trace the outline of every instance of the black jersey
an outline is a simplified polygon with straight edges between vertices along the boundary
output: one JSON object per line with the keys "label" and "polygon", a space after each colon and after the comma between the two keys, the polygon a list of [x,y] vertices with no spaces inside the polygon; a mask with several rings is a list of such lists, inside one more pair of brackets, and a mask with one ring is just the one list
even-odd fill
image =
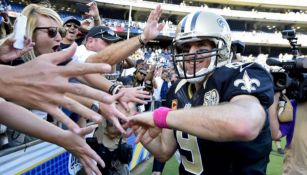
{"label": "black jersey", "polygon": [[234,174],[232,175],[248,174],[252,175],[265,174],[267,164],[269,160],[269,154],[271,150],[271,135],[269,125],[267,109],[273,102],[273,86],[272,79],[269,73],[258,64],[254,63],[244,64],[236,63],[232,63],[220,68],[217,68],[204,84],[204,87],[196,92],[195,88],[185,80],[179,81],[172,86],[168,94],[168,106],[178,108],[187,108],[191,106],[206,106],[215,105],[222,102],[230,101],[233,96],[244,94],[252,95],[259,99],[267,114],[265,124],[257,138],[248,142],[235,141],[229,142],[216,142],[199,138],[181,131],[174,130],[178,148],[181,155],[180,174],[190,175],[194,174],[207,175],[221,175]]}

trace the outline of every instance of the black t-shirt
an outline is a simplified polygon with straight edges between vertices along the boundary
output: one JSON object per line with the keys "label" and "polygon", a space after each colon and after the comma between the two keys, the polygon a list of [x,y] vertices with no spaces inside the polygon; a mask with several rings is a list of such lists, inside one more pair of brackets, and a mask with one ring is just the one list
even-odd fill
{"label": "black t-shirt", "polygon": [[71,44],[66,44],[60,43],[60,48],[62,49],[60,50],[65,49],[71,46]]}
{"label": "black t-shirt", "polygon": [[[204,175],[252,175],[265,174],[267,164],[269,160],[269,154],[271,150],[271,135],[269,125],[268,115],[267,114],[265,124],[257,138],[248,142],[235,141],[229,142],[216,142],[196,137],[181,131],[174,130],[174,134],[177,141],[177,145],[181,155],[180,174],[189,175],[199,174]],[[167,96],[168,106],[173,108],[188,108],[192,106],[206,106],[217,105],[218,103],[230,101],[232,97],[242,94],[247,94],[252,95],[259,99],[261,104],[267,112],[268,107],[272,104],[274,92],[272,80],[268,72],[259,65],[255,63],[246,64],[232,63],[220,68],[217,68],[207,81],[205,87],[196,92],[195,87],[191,84],[183,80],[176,82],[170,89]]]}

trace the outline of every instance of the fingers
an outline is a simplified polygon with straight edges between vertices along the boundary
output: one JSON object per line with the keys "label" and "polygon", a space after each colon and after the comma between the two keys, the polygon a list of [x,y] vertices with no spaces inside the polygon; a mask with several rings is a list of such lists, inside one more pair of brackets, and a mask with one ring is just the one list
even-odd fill
{"label": "fingers", "polygon": [[118,119],[119,118],[125,121],[128,121],[128,117],[126,116],[118,110],[115,108],[114,113],[115,117],[116,115]]}
{"label": "fingers", "polygon": [[95,125],[86,126],[88,127],[80,128],[79,136],[80,135],[83,137],[88,134],[89,134],[95,130],[98,126],[98,124],[93,124]]}
{"label": "fingers", "polygon": [[150,99],[151,97],[150,93],[147,91],[141,90],[137,90],[136,95],[138,98],[145,98]]}
{"label": "fingers", "polygon": [[114,100],[118,100],[125,95],[125,92],[120,92],[118,93],[114,95],[113,94]]}
{"label": "fingers", "polygon": [[57,65],[70,59],[74,54],[76,50],[77,46],[76,42],[75,44],[74,42],[70,47],[62,51],[46,54],[44,54],[41,56],[38,57],[42,57],[47,60],[48,60],[54,64]]}
{"label": "fingers", "polygon": [[141,131],[139,131],[135,140],[135,143],[139,143],[142,139],[146,132],[146,128],[145,130],[142,126],[140,130]]}
{"label": "fingers", "polygon": [[159,24],[158,25],[158,30],[160,31],[164,28],[165,24],[166,23],[161,23]]}
{"label": "fingers", "polygon": [[148,18],[147,22],[153,21],[157,20],[155,21],[158,21],[162,13],[161,6],[162,5],[158,5],[154,10],[152,10]]}
{"label": "fingers", "polygon": [[12,46],[13,44],[16,40],[15,39],[10,37],[11,38],[7,38],[4,42],[6,45]]}
{"label": "fingers", "polygon": [[119,101],[120,105],[126,110],[124,111],[130,112],[130,109],[128,103],[123,101]]}
{"label": "fingers", "polygon": [[87,175],[92,175],[92,171],[87,165],[85,162],[86,161],[83,161],[80,157],[79,159],[80,163],[82,164],[83,168]]}
{"label": "fingers", "polygon": [[120,98],[123,97],[124,93],[125,94],[124,92],[120,92],[114,95],[110,95],[110,94],[104,92],[105,94],[104,93],[104,98],[100,100],[102,102],[107,104],[111,104],[117,101],[119,101]]}
{"label": "fingers", "polygon": [[145,137],[145,139],[143,139],[143,144],[146,145],[150,143],[153,139],[152,137]]}
{"label": "fingers", "polygon": [[143,104],[147,104],[147,102],[146,101],[139,98],[134,98],[130,101],[137,103]]}
{"label": "fingers", "polygon": [[71,111],[72,111],[78,114],[83,117],[92,121],[97,122],[97,123],[102,121],[102,119],[100,115],[93,111],[83,105],[82,105],[76,101],[67,97],[65,97],[65,103],[62,104],[63,106],[64,107]]}
{"label": "fingers", "polygon": [[129,121],[128,124],[129,127],[130,125],[130,129],[127,131],[126,136],[128,137],[132,135],[134,133],[140,128],[138,127],[140,126],[136,125],[131,124],[134,122]]}
{"label": "fingers", "polygon": [[[85,156],[87,156],[91,159],[90,160],[85,162],[86,163],[93,169],[97,168],[98,167],[94,164],[93,160],[97,162],[97,164],[98,164],[102,167],[104,168],[105,167],[105,163],[104,162],[96,152],[87,145],[88,149],[86,149]],[[97,169],[99,173],[100,173],[98,169]],[[95,165],[93,166],[90,165]]]}
{"label": "fingers", "polygon": [[129,137],[135,132],[131,129],[126,132],[126,137]]}
{"label": "fingers", "polygon": [[[90,158],[87,158],[87,157],[83,159],[86,164],[89,168],[91,172],[93,172],[97,175],[101,175],[101,173],[98,168],[95,162]],[[90,174],[92,175],[92,173]]]}
{"label": "fingers", "polygon": [[64,75],[68,77],[75,77],[86,74],[103,73],[111,71],[111,67],[109,64],[99,63],[85,63],[81,64],[79,63],[77,64],[73,64],[67,65],[63,67],[62,68],[62,75]]}
{"label": "fingers", "polygon": [[31,48],[32,50],[35,44],[31,39],[25,36],[24,39],[24,46],[25,46],[21,51],[20,55],[22,55],[27,52],[31,50]]}
{"label": "fingers", "polygon": [[[59,90],[64,92],[68,92],[77,95],[87,97],[93,99],[110,104],[111,103],[116,100],[111,99],[107,100],[106,99],[106,96],[112,96],[104,92],[93,88],[83,84],[75,83],[68,83],[58,87],[60,88]],[[105,102],[106,100],[107,102]]]}
{"label": "fingers", "polygon": [[87,150],[86,154],[91,158],[97,162],[97,164],[98,164],[102,167],[104,168],[105,167],[105,163],[104,162],[98,154],[93,150],[89,147]]}
{"label": "fingers", "polygon": [[151,23],[149,22],[153,21],[154,17],[153,18],[154,12],[155,11],[151,11],[147,21],[147,23]]}
{"label": "fingers", "polygon": [[158,22],[162,14],[161,6],[159,4],[155,10],[156,19]]}
{"label": "fingers", "polygon": [[58,120],[58,121],[62,122],[65,126],[69,128],[69,130],[73,131],[75,133],[79,133],[80,131],[80,129],[78,125],[73,121],[65,114],[58,108],[44,108],[43,106],[42,110],[46,111],[48,113]]}
{"label": "fingers", "polygon": [[80,158],[79,160],[83,166],[84,170],[85,171],[87,175],[93,175],[93,171],[95,174],[96,175],[101,175],[101,173],[97,167],[97,166],[92,168],[92,163],[90,162],[85,158]]}
{"label": "fingers", "polygon": [[113,117],[112,119],[111,119],[114,125],[121,133],[125,134],[126,132],[123,128],[119,122],[118,118]]}

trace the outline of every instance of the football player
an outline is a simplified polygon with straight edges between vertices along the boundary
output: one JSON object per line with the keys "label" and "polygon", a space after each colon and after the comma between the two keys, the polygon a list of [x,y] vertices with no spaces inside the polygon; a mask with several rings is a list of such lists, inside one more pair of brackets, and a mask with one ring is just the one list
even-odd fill
{"label": "football player", "polygon": [[138,138],[153,155],[161,161],[165,161],[172,157],[177,148],[180,152],[181,158],[179,173],[184,175],[239,174],[266,174],[266,170],[272,141],[269,127],[268,110],[273,101],[273,87],[272,80],[268,72],[256,63],[231,63],[231,32],[227,22],[222,16],[208,11],[199,11],[190,14],[183,18],[178,26],[173,43],[173,60],[174,66],[180,79],[170,88],[167,96],[168,108],[159,108],[151,112],[138,114],[130,118],[133,130],[138,133]]}

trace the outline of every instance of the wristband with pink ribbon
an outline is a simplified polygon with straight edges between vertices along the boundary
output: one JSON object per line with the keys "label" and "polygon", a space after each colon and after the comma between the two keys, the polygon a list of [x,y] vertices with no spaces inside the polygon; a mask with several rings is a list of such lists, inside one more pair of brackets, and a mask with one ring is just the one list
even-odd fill
{"label": "wristband with pink ribbon", "polygon": [[169,108],[164,107],[160,107],[160,108],[154,110],[153,113],[153,119],[156,126],[160,128],[168,128],[168,126],[166,122],[166,119],[169,111],[171,111],[171,109]]}

